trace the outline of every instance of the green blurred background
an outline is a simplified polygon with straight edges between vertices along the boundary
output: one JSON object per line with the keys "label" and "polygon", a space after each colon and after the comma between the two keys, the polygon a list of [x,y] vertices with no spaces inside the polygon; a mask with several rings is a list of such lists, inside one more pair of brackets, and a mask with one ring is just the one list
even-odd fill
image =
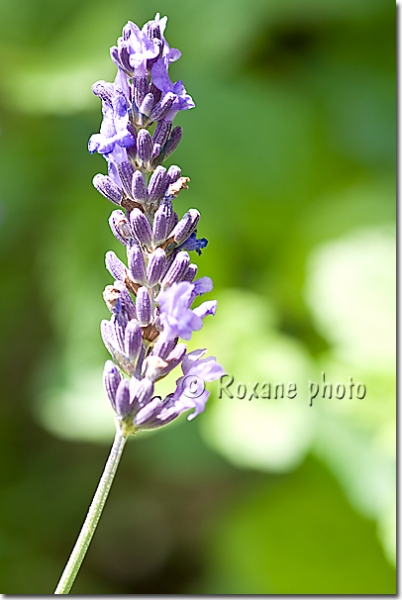
{"label": "green blurred background", "polygon": [[[103,157],[87,155],[87,139],[100,128],[100,103],[90,92],[93,81],[115,77],[109,53],[127,19],[142,24],[158,11],[169,16],[167,40],[184,54],[171,69],[173,80],[182,78],[197,108],[178,117],[185,136],[172,158],[191,179],[191,188],[176,201],[178,213],[195,206],[203,213],[199,231],[210,243],[198,261],[200,274],[212,276],[220,309],[191,343],[192,348],[207,346],[237,382],[296,382],[297,398],[243,400],[218,397],[216,384],[205,413],[189,424],[184,418],[157,433],[137,435],[128,445],[106,509],[74,589],[75,593],[119,594],[150,593],[390,594],[395,592],[395,50],[395,4],[390,0],[152,0],[59,0],[1,0],[0,5],[0,215],[2,399],[1,405],[0,590],[9,594],[51,594],[72,547],[105,462],[113,436],[113,416],[102,389],[101,376],[106,353],[99,336],[99,321],[108,316],[100,293],[111,280],[104,266],[104,253],[111,248],[124,257],[107,224],[112,207],[91,186],[93,174],[106,171]],[[368,388],[364,400],[317,397],[309,407],[308,380],[319,383],[322,371],[331,383],[363,382]]]}

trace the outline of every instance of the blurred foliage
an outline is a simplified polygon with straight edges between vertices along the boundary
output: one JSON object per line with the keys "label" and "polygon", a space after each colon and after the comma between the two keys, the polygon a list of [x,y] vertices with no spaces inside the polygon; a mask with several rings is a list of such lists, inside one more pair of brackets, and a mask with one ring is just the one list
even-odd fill
{"label": "blurred foliage", "polygon": [[[106,353],[99,337],[99,321],[107,315],[100,292],[110,281],[102,259],[109,248],[124,256],[106,224],[111,208],[90,185],[94,173],[106,171],[102,157],[86,155],[87,138],[100,127],[100,105],[89,88],[95,80],[114,78],[109,52],[127,19],[142,24],[158,11],[169,16],[167,39],[184,54],[172,70],[195,98],[196,109],[179,117],[185,137],[172,159],[191,179],[191,189],[176,201],[179,214],[194,206],[202,211],[199,233],[211,242],[199,260],[200,274],[212,276],[220,308],[191,343],[191,348],[207,346],[238,382],[297,382],[296,399],[219,399],[216,385],[205,414],[190,424],[183,419],[156,434],[143,434],[129,444],[97,533],[75,586],[74,593],[218,593],[389,594],[395,592],[395,238],[395,5],[389,1],[311,0],[163,0],[107,2],[103,0],[18,0],[0,2],[0,224],[2,389],[0,446],[2,450],[0,512],[0,589],[7,594],[51,594],[77,534],[102,469],[113,434],[113,417],[102,390],[101,374]],[[317,397],[309,407],[308,380],[319,383],[322,371],[331,383],[363,382],[368,388],[364,400]]]}

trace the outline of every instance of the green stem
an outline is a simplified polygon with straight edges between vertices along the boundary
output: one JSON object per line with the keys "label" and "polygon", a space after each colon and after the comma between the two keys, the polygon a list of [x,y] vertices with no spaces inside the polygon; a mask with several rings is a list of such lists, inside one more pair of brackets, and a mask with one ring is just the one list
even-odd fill
{"label": "green stem", "polygon": [[68,594],[75,580],[92,538],[98,523],[120,461],[127,438],[122,432],[119,425],[117,424],[114,442],[102,476],[78,538],[54,593],[57,594]]}

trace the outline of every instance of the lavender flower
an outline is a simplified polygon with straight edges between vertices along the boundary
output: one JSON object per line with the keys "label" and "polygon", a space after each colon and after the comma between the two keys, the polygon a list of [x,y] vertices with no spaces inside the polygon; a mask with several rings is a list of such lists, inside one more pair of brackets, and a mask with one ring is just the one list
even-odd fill
{"label": "lavender flower", "polygon": [[[101,99],[103,118],[99,133],[91,136],[88,146],[91,153],[96,151],[106,158],[108,169],[107,175],[97,174],[92,183],[100,193],[120,209],[112,211],[109,222],[113,234],[126,250],[127,266],[112,250],[106,254],[106,267],[114,279],[113,285],[106,286],[103,296],[111,317],[101,322],[101,336],[112,359],[106,361],[103,376],[105,390],[116,417],[116,434],[110,454],[83,526],[54,594],[69,593],[91,540],[108,494],[128,436],[140,430],[154,429],[166,425],[183,413],[192,410],[187,419],[192,419],[204,410],[209,394],[204,384],[223,375],[224,371],[214,357],[203,358],[205,349],[187,353],[187,346],[178,339],[190,340],[193,332],[201,329],[205,317],[216,313],[217,301],[207,301],[192,309],[196,297],[212,291],[212,282],[207,276],[194,281],[198,266],[190,263],[189,251],[200,253],[207,243],[206,238],[197,239],[196,232],[200,216],[198,210],[190,209],[180,220],[173,207],[173,201],[187,186],[189,178],[181,176],[180,168],[174,165],[167,169],[161,164],[178,147],[182,134],[181,126],[171,126],[177,112],[195,107],[182,82],[172,83],[168,74],[169,65],[180,57],[179,50],[170,48],[164,36],[167,19],[158,15],[141,28],[129,21],[110,54],[118,72],[113,83],[98,81],[92,88],[95,95]],[[175,390],[165,398],[156,395],[155,384],[181,364],[183,375],[177,379]],[[202,389],[195,395],[188,386],[188,380],[201,381]]]}
{"label": "lavender flower", "polygon": [[168,96],[173,99],[168,112],[165,116],[166,120],[171,121],[173,120],[179,110],[185,110],[193,108],[195,106],[193,100],[187,93],[181,80],[173,84],[171,81],[168,74],[169,61],[166,57],[160,59],[153,65],[152,72],[152,77],[154,85],[161,90],[164,98]]}
{"label": "lavender flower", "polygon": [[183,376],[176,381],[177,386],[174,395],[183,406],[190,408],[194,407],[195,411],[189,415],[188,419],[191,420],[204,410],[206,402],[209,396],[209,392],[205,390],[199,395],[189,396],[184,388],[184,382],[190,380],[192,375],[204,381],[212,381],[224,375],[224,370],[216,361],[215,357],[202,358],[206,351],[206,349],[194,351],[186,355],[183,360],[182,365]]}
{"label": "lavender flower", "polygon": [[[105,363],[104,384],[108,398],[125,435],[144,429],[152,429],[167,424],[184,412],[193,409],[192,418],[203,411],[209,395],[205,388],[197,398],[188,395],[184,384],[187,377],[196,377],[210,382],[225,373],[214,357],[204,358],[205,349],[187,353],[187,348],[179,339],[190,340],[194,331],[201,329],[205,316],[215,314],[217,301],[207,301],[192,309],[195,298],[212,290],[212,282],[207,276],[194,281],[197,267],[190,263],[189,251],[200,253],[207,243],[205,238],[197,239],[196,232],[200,216],[197,210],[191,209],[180,218],[173,208],[173,201],[182,190],[187,189],[188,177],[181,177],[181,169],[174,165],[167,168],[161,164],[175,149],[180,142],[182,129],[171,125],[178,111],[193,108],[194,103],[181,82],[172,83],[168,73],[170,64],[180,58],[180,52],[170,47],[165,38],[167,18],[158,15],[141,28],[129,21],[116,45],[111,50],[111,57],[118,69],[114,82],[97,81],[92,89],[102,102],[103,121],[99,133],[91,136],[88,150],[104,155],[108,166],[108,175],[95,175],[93,182],[97,190],[120,209],[113,212],[109,221],[112,232],[126,250],[127,260],[125,265],[112,251],[106,254],[106,266],[115,281],[105,289],[104,298],[111,315],[101,326],[102,338],[112,358]],[[177,380],[175,391],[164,399],[154,395],[157,382],[180,364],[184,375]]]}
{"label": "lavender flower", "polygon": [[116,144],[121,147],[125,148],[134,145],[135,139],[129,120],[129,111],[126,99],[122,91],[117,88],[114,92],[111,107],[107,101],[103,101],[103,120],[99,134],[92,135],[89,141],[88,148],[91,153],[97,151],[101,154],[106,155],[110,153],[114,150]]}
{"label": "lavender flower", "polygon": [[172,340],[179,337],[186,340],[190,340],[193,332],[201,329],[203,324],[201,318],[193,311],[189,308],[194,285],[187,282],[175,283],[167,290],[160,293],[157,299],[160,307],[160,319],[163,329],[163,338],[167,340]]}

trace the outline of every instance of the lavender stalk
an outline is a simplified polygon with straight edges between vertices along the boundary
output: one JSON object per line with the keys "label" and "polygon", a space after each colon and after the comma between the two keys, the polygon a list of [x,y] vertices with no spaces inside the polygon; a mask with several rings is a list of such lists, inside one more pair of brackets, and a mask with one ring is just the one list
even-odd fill
{"label": "lavender stalk", "polygon": [[[93,85],[93,92],[102,102],[103,119],[99,133],[92,135],[89,141],[89,151],[101,153],[107,161],[108,175],[98,174],[93,179],[94,187],[116,206],[109,220],[112,233],[126,249],[127,266],[112,252],[106,253],[106,267],[114,279],[113,285],[106,286],[103,296],[111,315],[109,320],[102,321],[101,332],[104,343],[111,356],[104,367],[104,385],[111,407],[115,413],[116,435],[112,450],[82,529],[56,590],[56,594],[69,593],[96,528],[128,436],[142,430],[153,429],[166,425],[188,410],[193,410],[188,417],[189,421],[203,411],[209,395],[204,383],[222,376],[225,372],[214,357],[204,357],[205,348],[187,353],[187,346],[178,339],[190,340],[193,332],[202,328],[204,317],[215,314],[217,301],[207,301],[192,310],[195,298],[212,290],[212,280],[207,276],[194,281],[198,267],[190,262],[189,252],[195,251],[199,255],[208,242],[205,238],[197,239],[197,228],[200,216],[197,210],[191,209],[179,219],[173,207],[175,199],[183,189],[188,189],[189,177],[182,177],[180,168],[172,164],[168,169],[161,164],[174,152],[181,139],[182,129],[172,125],[177,112],[195,107],[181,80],[172,84],[168,73],[169,65],[180,58],[180,51],[170,48],[164,36],[167,19],[158,15],[141,28],[128,21],[116,46],[111,49],[111,57],[118,69],[114,83],[99,81]],[[180,365],[183,374],[176,381],[176,389],[164,399],[154,394],[156,383]],[[196,380],[196,392],[190,384]]]}
{"label": "lavender stalk", "polygon": [[76,543],[65,568],[54,594],[68,594],[74,582],[92,538],[99,520],[111,486],[123,451],[127,438],[123,435],[117,426],[115,439],[106,465],[94,497]]}

